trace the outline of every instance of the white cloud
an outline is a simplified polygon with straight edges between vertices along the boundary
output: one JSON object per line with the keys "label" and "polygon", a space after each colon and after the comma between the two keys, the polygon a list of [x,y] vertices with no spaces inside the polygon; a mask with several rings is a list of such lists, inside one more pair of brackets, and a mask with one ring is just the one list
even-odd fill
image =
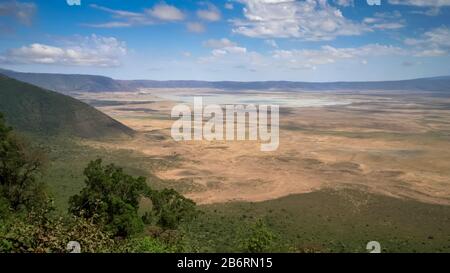
{"label": "white cloud", "polygon": [[271,39],[269,40],[265,40],[265,44],[266,44],[274,48],[278,48],[278,45],[275,40]]}
{"label": "white cloud", "polygon": [[150,25],[155,23],[154,20],[144,13],[126,11],[124,10],[118,10],[112,9],[94,4],[91,4],[90,7],[96,9],[109,13],[110,13],[114,21],[104,22],[106,23],[90,24],[82,24],[85,26],[101,28],[108,28],[129,27],[139,25]]}
{"label": "white cloud", "polygon": [[436,16],[440,14],[441,12],[440,8],[438,7],[431,7],[425,10],[417,10],[410,12],[413,14],[417,14],[429,16]]}
{"label": "white cloud", "polygon": [[354,0],[334,0],[334,1],[337,5],[346,7],[353,6],[354,6]]}
{"label": "white cloud", "polygon": [[274,50],[272,57],[279,66],[284,66],[285,68],[296,69],[316,69],[316,66],[336,63],[341,60],[352,59],[360,59],[361,64],[367,63],[366,57],[401,55],[407,54],[407,52],[401,48],[392,46],[376,44],[371,44],[360,47],[348,48],[337,48],[330,46],[323,46],[318,49],[285,50]]}
{"label": "white cloud", "polygon": [[427,10],[423,11],[424,10],[415,11],[412,13],[419,14],[420,14],[428,16],[436,16],[440,14],[440,8],[450,6],[450,0],[389,0],[389,3],[393,5],[402,5],[413,6],[417,7],[428,8]]}
{"label": "white cloud", "polygon": [[401,13],[397,11],[393,11],[395,12],[391,12],[375,13],[373,17],[370,17],[364,18],[363,23],[364,23],[369,26],[373,29],[383,30],[396,29],[404,28],[406,25],[405,21],[402,17]]}
{"label": "white cloud", "polygon": [[226,38],[221,38],[223,39],[212,39],[208,40],[203,43],[204,46],[207,47],[215,49],[229,47],[237,46],[237,44],[233,42]]}
{"label": "white cloud", "polygon": [[436,57],[448,55],[448,51],[446,50],[441,49],[437,48],[432,48],[430,49],[424,49],[416,53],[415,56],[420,57]]}
{"label": "white cloud", "polygon": [[174,6],[168,5],[163,3],[161,4],[156,5],[151,9],[145,11],[150,14],[154,17],[161,20],[166,21],[178,21],[182,20],[186,17],[185,16],[182,11],[181,11],[177,8]]}
{"label": "white cloud", "polygon": [[81,0],[66,0],[66,3],[70,6],[75,6],[73,5],[80,6],[81,4]]}
{"label": "white cloud", "polygon": [[450,28],[444,26],[437,28],[433,29],[426,32],[418,38],[411,38],[405,39],[404,43],[409,46],[415,47],[415,51],[414,55],[421,57],[425,57],[442,56],[450,54]]}
{"label": "white cloud", "polygon": [[120,66],[120,58],[127,54],[127,47],[125,43],[120,41],[113,37],[105,37],[93,35],[85,37],[77,37],[73,40],[71,45],[61,46],[55,46],[37,43],[32,44],[18,48],[10,49],[0,55],[0,62],[11,64],[53,64],[64,65],[85,66],[108,67]]}
{"label": "white cloud", "polygon": [[95,4],[91,4],[90,7],[106,12],[110,14],[113,20],[111,21],[100,23],[87,23],[81,24],[84,26],[100,28],[117,28],[137,26],[141,26],[157,24],[158,22],[162,22],[179,21],[184,20],[185,16],[180,10],[173,6],[165,4],[159,4],[150,9],[146,9],[142,12],[132,12],[130,11],[113,9],[101,6]]}
{"label": "white cloud", "polygon": [[254,71],[263,68],[277,68],[293,70],[316,69],[320,66],[332,64],[345,60],[354,60],[359,63],[364,64],[368,63],[367,58],[383,56],[407,56],[410,52],[402,48],[388,45],[374,44],[370,44],[360,47],[338,48],[329,45],[321,47],[317,49],[294,49],[290,50],[276,49],[272,50],[269,54],[262,54],[254,51],[250,51],[227,39],[211,40],[205,42],[204,46],[212,48],[211,55],[199,59],[200,63],[213,63],[217,65],[244,68]]}
{"label": "white cloud", "polygon": [[366,25],[354,22],[347,19],[343,16],[340,10],[328,4],[327,0],[307,0],[303,1],[287,0],[240,0],[245,6],[243,9],[245,19],[236,19],[232,21],[234,25],[233,32],[251,37],[268,38],[296,38],[310,41],[331,40],[339,36],[359,35],[370,30]]}
{"label": "white cloud", "polygon": [[19,21],[21,23],[26,25],[30,25],[35,14],[37,10],[37,6],[33,3],[29,3],[16,1],[3,1],[0,5],[0,16],[5,16],[12,17]]}
{"label": "white cloud", "polygon": [[226,58],[230,60],[237,56],[240,58],[248,54],[247,48],[239,46],[237,43],[233,42],[226,38],[224,38],[217,40],[211,39],[203,43],[204,46],[212,49],[210,56],[200,58],[200,62],[204,63],[208,62],[219,61],[222,57],[226,56]]}
{"label": "white cloud", "polygon": [[190,22],[186,24],[186,26],[189,32],[198,33],[200,33],[205,32],[205,28],[203,24],[196,22]]}
{"label": "white cloud", "polygon": [[184,51],[186,52],[182,52],[182,55],[187,58],[191,57],[192,55],[192,53],[188,51]]}
{"label": "white cloud", "polygon": [[233,3],[227,2],[226,4],[225,2],[224,8],[229,10],[233,10],[234,8],[234,7]]}
{"label": "white cloud", "polygon": [[383,30],[387,30],[390,29],[390,30],[403,28],[406,26],[402,23],[396,22],[391,22],[387,23],[377,23],[372,26],[375,29]]}
{"label": "white cloud", "polygon": [[[382,57],[401,57],[408,63],[413,58],[441,56],[450,54],[450,28],[446,27],[439,27],[441,28],[432,29],[415,38],[406,39],[404,42],[404,47],[374,43],[356,47],[337,47],[329,45],[322,46],[316,49],[280,49],[274,40],[269,39],[264,41],[265,44],[270,45],[274,49],[265,54],[249,50],[226,38],[215,40],[209,40],[203,43],[204,46],[212,49],[210,54],[199,59],[199,62],[205,64],[213,64],[217,67],[224,67],[244,69],[251,71],[265,71],[277,69],[288,70],[315,70],[322,66],[330,65],[346,61],[354,64],[367,65],[373,58]],[[400,18],[400,14],[395,13],[386,13],[374,14],[374,18],[390,19],[391,18]],[[413,62],[420,63],[418,60]]]}
{"label": "white cloud", "polygon": [[450,6],[450,0],[389,0],[389,3],[395,5],[406,5],[422,7],[439,7]]}
{"label": "white cloud", "polygon": [[215,6],[212,4],[209,3],[205,5],[207,5],[207,9],[202,9],[197,11],[197,16],[201,19],[208,21],[214,22],[215,21],[219,21],[221,18],[221,13],[219,9]]}
{"label": "white cloud", "polygon": [[[136,25],[138,25],[137,24],[129,22],[111,21],[109,22],[93,24],[82,24],[80,25],[90,27],[97,28],[117,28],[130,27]],[[148,22],[150,23],[148,23],[144,25],[149,25],[153,23]]]}

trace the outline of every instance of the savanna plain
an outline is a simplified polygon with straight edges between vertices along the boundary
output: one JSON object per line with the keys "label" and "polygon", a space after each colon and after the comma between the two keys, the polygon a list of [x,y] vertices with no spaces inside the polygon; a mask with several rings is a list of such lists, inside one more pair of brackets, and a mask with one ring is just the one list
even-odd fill
{"label": "savanna plain", "polygon": [[[88,156],[83,151],[96,151],[117,158],[129,169],[139,174],[153,177],[154,186],[174,188],[199,204],[204,213],[186,228],[193,245],[200,251],[234,251],[237,243],[233,235],[248,224],[262,219],[274,233],[276,237],[292,251],[331,252],[347,251],[364,252],[368,241],[380,241],[384,251],[403,252],[427,251],[450,252],[450,98],[442,94],[401,91],[359,91],[355,90],[320,92],[298,90],[294,91],[272,90],[268,91],[199,89],[180,88],[164,89],[151,88],[133,92],[75,93],[75,97],[93,106],[136,131],[134,136],[120,139],[77,140],[77,152],[59,156],[65,157]],[[280,105],[280,143],[277,151],[261,153],[259,141],[199,141],[175,142],[169,133],[175,119],[169,115],[173,106],[180,103],[192,103],[193,96],[202,96],[206,103],[233,104],[264,104],[275,103]],[[78,191],[77,184],[63,183],[52,185],[61,200],[72,191]],[[278,251],[286,251],[285,246],[279,247]],[[53,168],[64,170],[61,166]]]}

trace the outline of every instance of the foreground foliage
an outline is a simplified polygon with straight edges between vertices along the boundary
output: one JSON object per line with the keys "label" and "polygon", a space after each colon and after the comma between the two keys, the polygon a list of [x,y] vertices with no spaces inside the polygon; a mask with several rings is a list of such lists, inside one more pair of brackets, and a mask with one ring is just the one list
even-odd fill
{"label": "foreground foliage", "polygon": [[[103,166],[101,158],[90,162],[84,172],[86,185],[80,193],[71,197],[69,207],[70,215],[61,214],[56,211],[52,201],[46,194],[45,185],[36,179],[44,169],[44,155],[18,138],[0,115],[0,252],[20,252],[53,253],[69,252],[68,243],[74,241],[80,245],[83,252],[170,252],[182,250],[181,239],[177,232],[173,233],[164,232],[144,234],[144,226],[159,225],[161,230],[176,229],[181,222],[191,220],[197,215],[195,203],[172,190],[155,191],[148,186],[144,177],[134,177],[127,174],[120,168],[112,164]],[[153,202],[152,206],[146,210],[143,216],[139,215],[140,200],[145,197]],[[160,234],[172,234],[169,240]]]}
{"label": "foreground foliage", "polygon": [[41,172],[45,161],[42,152],[38,149],[32,148],[18,136],[14,134],[11,128],[6,125],[2,114],[0,112],[0,196],[1,202],[10,207],[15,211],[19,211],[25,209],[29,209],[35,206],[40,206],[45,200],[44,184],[37,182],[36,178]]}
{"label": "foreground foliage", "polygon": [[116,236],[126,237],[142,231],[144,223],[138,214],[140,196],[149,195],[150,189],[145,182],[145,178],[141,177],[135,178],[124,173],[122,169],[118,168],[113,165],[103,166],[102,161],[99,159],[89,163],[84,172],[86,178],[85,182],[86,186],[79,194],[72,197],[69,202],[70,206],[69,210],[76,216],[91,219],[95,219],[96,223],[103,225],[110,232]]}

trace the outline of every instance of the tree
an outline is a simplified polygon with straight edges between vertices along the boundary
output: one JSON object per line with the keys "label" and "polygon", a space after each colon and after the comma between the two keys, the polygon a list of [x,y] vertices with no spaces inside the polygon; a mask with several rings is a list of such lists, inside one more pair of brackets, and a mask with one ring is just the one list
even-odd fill
{"label": "tree", "polygon": [[260,253],[269,252],[273,246],[276,238],[272,231],[268,228],[262,220],[258,220],[250,229],[250,233],[244,238],[242,243],[242,247],[245,252],[254,253]]}
{"label": "tree", "polygon": [[88,219],[80,217],[68,217],[64,218],[57,215],[53,206],[50,201],[38,209],[35,209],[23,215],[12,217],[0,225],[0,253],[64,253],[68,252],[67,245],[69,241],[77,241],[81,246],[81,252],[111,252],[116,250],[117,245],[110,234],[94,223],[92,219]]}
{"label": "tree", "polygon": [[158,225],[164,228],[172,229],[176,229],[181,222],[189,220],[195,217],[197,213],[196,204],[191,200],[186,198],[173,189],[164,189],[164,190],[152,193],[152,200],[153,208],[158,219]]}
{"label": "tree", "polygon": [[46,199],[43,183],[37,182],[37,177],[42,171],[45,160],[45,156],[40,150],[30,147],[26,142],[15,135],[11,127],[7,126],[2,114],[0,112],[0,197],[8,202],[11,209],[15,211],[22,209],[30,209],[33,207],[41,205]]}
{"label": "tree", "polygon": [[75,215],[87,218],[95,218],[96,222],[105,226],[105,228],[116,236],[126,237],[142,230],[143,226],[143,222],[138,213],[139,203],[141,196],[148,195],[150,188],[147,186],[145,177],[139,177],[135,178],[129,175],[124,173],[122,169],[113,165],[103,166],[101,158],[90,162],[84,172],[86,186],[81,193],[70,198],[69,204],[70,206],[69,211]]}

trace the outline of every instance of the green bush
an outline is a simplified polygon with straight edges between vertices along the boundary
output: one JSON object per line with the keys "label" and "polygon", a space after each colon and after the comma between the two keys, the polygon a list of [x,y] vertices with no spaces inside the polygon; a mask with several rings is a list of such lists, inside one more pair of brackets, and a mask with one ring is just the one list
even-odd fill
{"label": "green bush", "polygon": [[152,192],[152,200],[154,212],[157,218],[157,224],[162,227],[168,229],[176,229],[182,221],[187,221],[191,220],[197,215],[196,204],[191,200],[186,198],[174,190],[172,189],[165,189],[158,192]]}
{"label": "green bush", "polygon": [[82,252],[109,252],[114,250],[114,240],[111,239],[111,234],[105,232],[98,226],[89,219],[74,217],[65,219],[55,214],[51,204],[40,209],[24,214],[18,214],[5,220],[1,226],[0,233],[0,252],[5,253],[63,253],[68,252],[67,247],[68,242],[72,241],[76,241],[80,243]]}
{"label": "green bush", "polygon": [[250,226],[249,234],[243,238],[242,243],[242,249],[244,252],[255,253],[262,253],[269,252],[273,249],[275,242],[276,237],[273,233],[265,224],[262,220],[258,220],[251,228]]}
{"label": "green bush", "polygon": [[79,195],[72,196],[69,202],[70,206],[69,211],[76,216],[90,218],[96,215],[95,219],[97,224],[104,225],[107,230],[117,236],[126,237],[142,231],[144,224],[142,218],[138,216],[139,201],[142,196],[147,195],[150,190],[142,176],[136,178],[124,173],[122,169],[113,165],[103,166],[101,158],[89,163],[84,172],[86,178],[85,182],[86,186]]}
{"label": "green bush", "polygon": [[175,248],[168,245],[153,237],[146,236],[144,237],[134,238],[128,240],[117,249],[118,252],[127,253],[171,253],[175,252]]}
{"label": "green bush", "polygon": [[9,207],[16,211],[33,208],[42,205],[46,198],[43,184],[38,182],[36,178],[42,171],[45,160],[44,154],[38,149],[32,148],[22,139],[13,133],[12,129],[6,125],[2,114],[0,112],[0,197],[5,201],[9,203]]}

